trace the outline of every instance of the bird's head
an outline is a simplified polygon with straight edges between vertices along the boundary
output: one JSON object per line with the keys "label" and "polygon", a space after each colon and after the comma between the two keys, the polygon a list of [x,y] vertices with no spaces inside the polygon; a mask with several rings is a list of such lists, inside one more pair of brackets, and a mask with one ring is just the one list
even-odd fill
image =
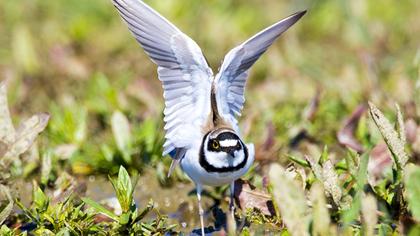
{"label": "bird's head", "polygon": [[212,131],[205,136],[203,142],[202,151],[203,157],[208,164],[212,167],[222,169],[227,169],[229,170],[237,168],[242,168],[247,159],[248,153],[247,149],[245,145],[239,137],[233,130],[229,129],[217,129]]}

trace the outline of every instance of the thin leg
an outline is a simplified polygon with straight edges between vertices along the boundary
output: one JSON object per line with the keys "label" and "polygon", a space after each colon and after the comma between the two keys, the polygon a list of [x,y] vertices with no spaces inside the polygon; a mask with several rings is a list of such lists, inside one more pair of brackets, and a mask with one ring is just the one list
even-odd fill
{"label": "thin leg", "polygon": [[202,236],[206,235],[205,234],[204,227],[204,218],[203,220],[204,211],[201,204],[201,197],[202,187],[198,185],[197,186],[197,195],[199,208],[199,212],[201,227],[201,232]]}
{"label": "thin leg", "polygon": [[234,196],[235,184],[233,181],[230,186],[230,200],[229,207],[232,217],[234,218],[235,205],[234,202]]}
{"label": "thin leg", "polygon": [[228,234],[231,235],[235,235],[236,233],[236,228],[235,213],[234,194],[234,182],[232,182],[230,186],[230,201],[229,206],[230,216],[227,216],[227,226]]}

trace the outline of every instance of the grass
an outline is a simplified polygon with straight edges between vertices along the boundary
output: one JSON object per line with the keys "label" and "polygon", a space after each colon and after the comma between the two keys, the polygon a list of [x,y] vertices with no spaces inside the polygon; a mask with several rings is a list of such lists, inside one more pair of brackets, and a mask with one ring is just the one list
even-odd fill
{"label": "grass", "polygon": [[[395,4],[390,1],[262,1],[180,1],[146,1],[177,25],[201,46],[213,70],[217,69],[221,59],[229,50],[261,29],[298,10],[309,9],[307,15],[275,43],[252,69],[246,93],[247,100],[240,123],[245,139],[256,144],[256,162],[245,178],[254,188],[248,186],[236,195],[239,207],[245,207],[244,202],[252,203],[250,209],[237,209],[238,230],[244,235],[262,234],[267,230],[293,235],[358,234],[370,235],[417,234],[420,230],[419,196],[420,118],[420,49],[417,40],[420,36],[419,1],[410,0]],[[0,103],[0,162],[0,218],[2,234],[71,234],[140,234],[187,233],[198,227],[196,214],[197,210],[191,182],[178,168],[169,180],[166,176],[171,158],[161,156],[164,133],[162,119],[163,100],[161,86],[156,77],[156,69],[131,36],[109,1],[20,0],[0,2],[0,77],[3,81]],[[227,187],[206,189],[206,225],[226,231]],[[111,176],[105,186],[93,191],[101,178]],[[122,209],[115,209],[116,204],[103,204],[104,200],[115,197]],[[350,116],[360,106],[364,106],[359,115]],[[137,172],[139,184],[129,181]],[[274,215],[264,215],[265,210],[274,210]]]}

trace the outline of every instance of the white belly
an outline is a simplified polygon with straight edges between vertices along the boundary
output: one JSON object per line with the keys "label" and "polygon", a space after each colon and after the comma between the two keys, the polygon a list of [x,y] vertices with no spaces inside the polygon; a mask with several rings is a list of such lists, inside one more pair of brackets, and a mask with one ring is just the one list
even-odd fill
{"label": "white belly", "polygon": [[208,172],[200,165],[199,160],[199,149],[192,149],[188,150],[184,157],[181,161],[181,167],[183,170],[196,184],[214,186],[218,186],[232,183],[234,181],[244,175],[248,170],[252,164],[254,160],[254,148],[252,144],[251,145],[247,145],[249,153],[247,161],[244,167],[238,170],[230,172],[224,172],[220,173],[216,172]]}

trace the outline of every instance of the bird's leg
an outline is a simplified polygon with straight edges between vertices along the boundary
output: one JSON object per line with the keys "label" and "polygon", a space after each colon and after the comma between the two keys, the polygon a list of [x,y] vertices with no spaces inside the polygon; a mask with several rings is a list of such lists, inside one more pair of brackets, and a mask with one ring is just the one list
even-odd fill
{"label": "bird's leg", "polygon": [[234,220],[235,203],[234,205],[234,196],[235,184],[233,181],[230,186],[230,196],[229,209],[231,214]]}
{"label": "bird's leg", "polygon": [[197,185],[197,196],[198,200],[199,212],[201,227],[201,232],[202,236],[206,235],[205,234],[204,227],[204,221],[203,217],[204,215],[204,211],[201,204],[201,197],[202,187]]}
{"label": "bird's leg", "polygon": [[236,233],[236,227],[235,214],[234,195],[234,182],[232,182],[230,186],[230,201],[229,206],[230,216],[227,216],[227,220],[226,224],[229,236],[230,235],[235,235]]}

